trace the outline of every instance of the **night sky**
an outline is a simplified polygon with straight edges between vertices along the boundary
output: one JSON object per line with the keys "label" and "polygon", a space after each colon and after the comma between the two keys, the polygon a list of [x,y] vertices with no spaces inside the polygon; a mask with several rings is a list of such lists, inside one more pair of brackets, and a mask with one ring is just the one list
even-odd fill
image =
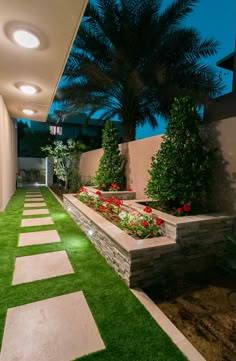
{"label": "night sky", "polygon": [[[216,62],[230,53],[234,51],[235,41],[235,0],[199,0],[199,2],[196,6],[193,12],[186,20],[183,24],[189,27],[196,28],[201,33],[203,37],[212,38],[219,41],[221,45],[220,49],[217,55],[207,59],[207,62],[215,66]],[[160,119],[158,128],[153,131],[151,127],[147,125],[138,128],[136,136],[137,139],[165,133],[166,122]],[[232,72],[227,71],[223,71],[223,77],[226,87],[224,93],[230,92],[232,88]],[[173,0],[163,0],[163,8],[171,3]],[[50,112],[52,112],[55,108],[52,104]]]}
{"label": "night sky", "polygon": [[[194,27],[201,33],[203,37],[212,37],[220,42],[221,47],[217,55],[208,59],[207,62],[215,66],[216,62],[234,51],[235,41],[235,25],[236,21],[235,16],[236,12],[234,0],[199,0],[199,2],[192,14],[188,17],[184,23],[189,27]],[[137,139],[148,137],[154,135],[161,134],[165,132],[166,123],[160,119],[159,123],[159,127],[154,130],[148,125],[143,126],[145,127],[138,127],[136,135]],[[223,93],[229,93],[232,89],[232,72],[228,71],[222,71],[227,74],[223,76],[226,87]],[[162,4],[165,6],[171,3],[171,0],[165,0]]]}

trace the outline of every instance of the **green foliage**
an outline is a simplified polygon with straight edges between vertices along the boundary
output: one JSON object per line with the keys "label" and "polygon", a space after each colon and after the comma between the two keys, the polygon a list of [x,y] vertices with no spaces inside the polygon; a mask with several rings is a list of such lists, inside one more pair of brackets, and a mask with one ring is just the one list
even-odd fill
{"label": "green foliage", "polygon": [[[44,157],[44,152],[43,154],[42,147],[46,144],[52,144],[55,137],[46,132],[42,131],[31,131],[28,127],[22,128],[21,124],[19,129],[18,127],[18,155],[21,157]],[[19,128],[19,123],[18,126]]]}
{"label": "green foliage", "polygon": [[95,184],[96,182],[96,177],[94,176],[89,176],[84,180],[83,181],[83,185],[86,186],[93,186],[97,184]]}
{"label": "green foliage", "polygon": [[48,145],[42,148],[43,152],[47,153],[47,156],[53,159],[53,166],[54,172],[57,177],[65,182],[65,187],[66,191],[69,188],[72,192],[76,192],[78,188],[79,184],[79,174],[78,165],[79,159],[81,152],[81,145],[70,138],[65,145],[62,141],[54,141],[53,145]]}
{"label": "green foliage", "polygon": [[150,176],[145,192],[151,198],[163,206],[174,207],[178,207],[182,204],[190,203],[196,201],[203,202],[209,196],[211,177],[211,169],[213,152],[204,148],[199,132],[199,122],[200,118],[196,111],[195,105],[193,101],[190,97],[175,98],[172,108],[166,134],[163,138],[160,149],[152,159],[151,168],[149,172]]}
{"label": "green foliage", "polygon": [[[76,360],[79,361],[125,361],[129,360],[144,361],[156,361],[158,356],[159,361],[186,361],[186,359],[169,338],[153,320],[140,303],[132,294],[126,285],[109,266],[106,261],[96,250],[90,241],[55,198],[48,189],[40,187],[41,191],[53,220],[54,224],[35,227],[35,231],[57,230],[60,236],[61,242],[46,244],[35,245],[27,247],[18,247],[19,234],[23,231],[20,226],[22,217],[25,194],[26,189],[17,190],[11,199],[5,211],[0,214],[0,238],[1,242],[0,263],[1,270],[0,275],[0,340],[2,340],[8,309],[76,292],[83,291],[103,339],[108,346],[101,352],[92,353]],[[12,277],[14,270],[16,257],[27,256],[58,251],[66,251],[74,272],[57,278],[53,277],[38,281],[25,283],[18,286],[12,285]],[[40,361],[45,361],[47,357],[42,356]],[[35,356],[30,360],[35,361]],[[38,215],[30,217],[42,217]],[[25,232],[33,230],[30,228]]]}
{"label": "green foliage", "polygon": [[125,189],[126,179],[125,181],[124,161],[124,157],[120,153],[118,142],[118,133],[116,128],[113,123],[108,121],[105,125],[103,132],[103,141],[102,146],[104,152],[100,160],[98,169],[96,173],[95,181],[97,186],[101,189],[108,190],[112,183],[118,185],[120,190]]}
{"label": "green foliage", "polygon": [[222,91],[222,82],[219,76],[219,72],[213,69],[206,60],[211,56],[216,54],[219,46],[218,42],[213,39],[204,39],[196,29],[185,27],[185,20],[192,12],[199,0],[173,0],[166,6],[162,6],[166,2],[159,0],[99,0],[90,1],[86,9],[86,15],[82,21],[64,73],[62,86],[57,93],[57,99],[65,105],[65,111],[84,111],[93,113],[99,109],[103,109],[102,119],[106,120],[116,116],[121,122],[124,142],[135,139],[135,131],[137,126],[148,123],[153,127],[157,126],[158,115],[168,117],[173,98],[184,95],[192,95],[197,104],[203,104],[211,97],[216,97]]}

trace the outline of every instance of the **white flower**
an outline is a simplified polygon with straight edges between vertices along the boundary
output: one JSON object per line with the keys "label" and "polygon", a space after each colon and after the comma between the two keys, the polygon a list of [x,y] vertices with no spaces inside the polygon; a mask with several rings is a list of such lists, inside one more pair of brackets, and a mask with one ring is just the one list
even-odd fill
{"label": "white flower", "polygon": [[127,214],[125,211],[121,211],[119,214],[119,218],[122,220],[126,218]]}

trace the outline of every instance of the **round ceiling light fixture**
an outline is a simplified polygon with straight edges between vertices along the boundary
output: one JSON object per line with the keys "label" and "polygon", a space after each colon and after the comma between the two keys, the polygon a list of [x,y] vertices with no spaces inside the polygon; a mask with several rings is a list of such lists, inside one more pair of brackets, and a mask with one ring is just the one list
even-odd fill
{"label": "round ceiling light fixture", "polygon": [[20,46],[27,49],[36,50],[42,50],[48,48],[49,44],[49,41],[43,30],[39,28],[33,24],[25,22],[15,20],[9,22],[5,24],[4,28],[4,32],[7,38],[17,46]]}
{"label": "round ceiling light fixture", "polygon": [[27,48],[38,48],[40,45],[40,41],[38,37],[33,32],[23,29],[18,29],[13,32],[13,38],[16,43],[21,46]]}
{"label": "round ceiling light fixture", "polygon": [[35,94],[37,91],[37,90],[34,86],[28,85],[21,85],[19,88],[24,94],[31,95]]}
{"label": "round ceiling light fixture", "polygon": [[41,91],[41,87],[40,89],[38,86],[28,83],[16,83],[15,85],[17,89],[18,89],[23,93],[27,95],[33,95]]}
{"label": "round ceiling light fixture", "polygon": [[37,112],[31,109],[23,109],[22,112],[27,115],[32,115],[36,113]]}

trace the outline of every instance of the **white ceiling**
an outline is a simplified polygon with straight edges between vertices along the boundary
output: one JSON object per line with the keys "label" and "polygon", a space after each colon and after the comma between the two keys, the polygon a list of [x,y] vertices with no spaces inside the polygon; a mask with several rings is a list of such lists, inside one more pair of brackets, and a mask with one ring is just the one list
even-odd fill
{"label": "white ceiling", "polygon": [[[52,102],[75,36],[76,34],[88,0],[0,0],[0,93],[3,97],[11,117],[20,118],[24,118],[39,121],[46,121],[47,116]],[[7,37],[7,28],[18,21],[29,25],[39,36],[42,43],[41,48],[35,49],[29,49],[18,46]],[[16,88],[15,84],[20,82],[33,84],[42,89],[41,91],[31,96],[24,94]],[[27,116],[21,112],[25,108],[29,108],[36,111],[35,115]]]}

